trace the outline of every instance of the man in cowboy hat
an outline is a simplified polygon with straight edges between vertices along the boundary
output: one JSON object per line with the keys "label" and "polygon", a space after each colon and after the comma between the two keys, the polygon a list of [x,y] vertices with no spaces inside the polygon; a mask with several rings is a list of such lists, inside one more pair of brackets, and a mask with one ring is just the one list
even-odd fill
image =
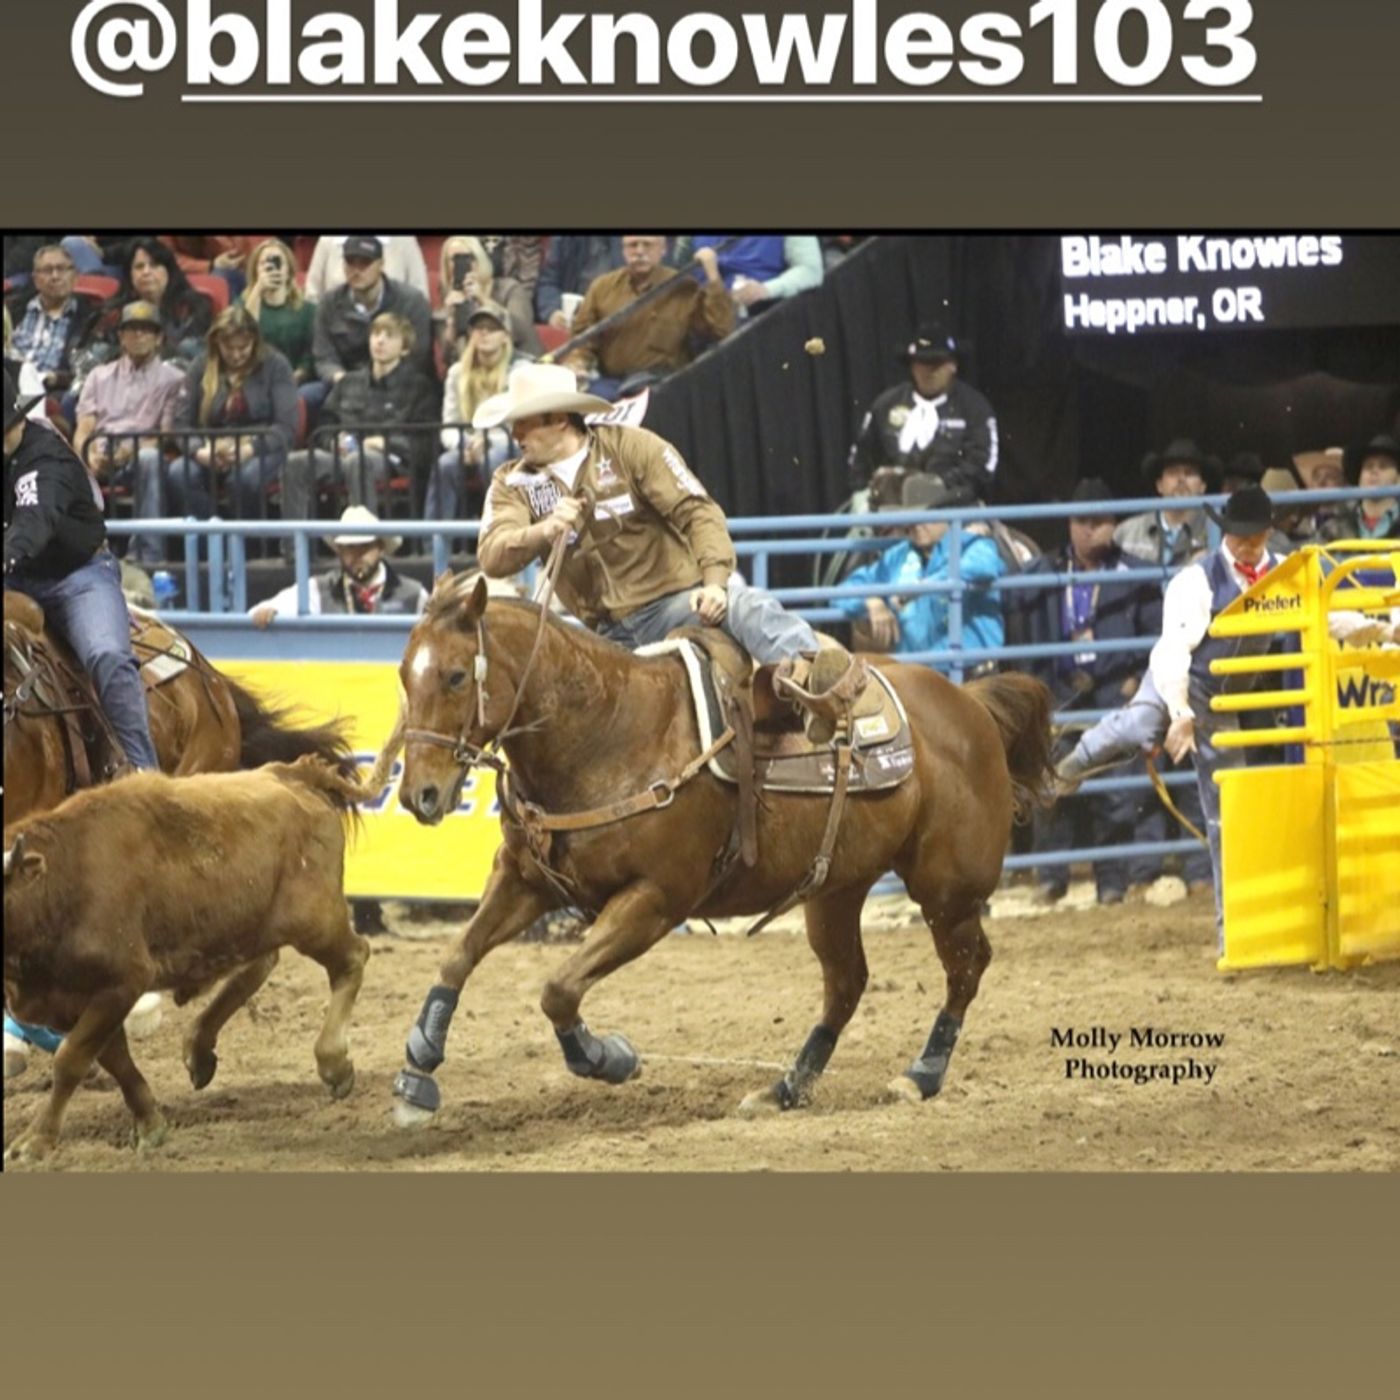
{"label": "man in cowboy hat", "polygon": [[3,565],[6,587],[26,594],[43,608],[47,619],[65,638],[91,678],[105,714],[128,762],[135,768],[154,770],[159,766],[150,732],[146,697],[130,638],[130,618],[122,591],[120,564],[108,549],[99,489],[64,439],[48,427],[26,419],[31,404],[22,400],[9,372],[4,373],[4,510]]}
{"label": "man in cowboy hat", "polygon": [[[590,628],[630,648],[659,641],[676,627],[698,623],[721,628],[761,663],[787,662],[778,672],[795,702],[829,690],[853,665],[843,648],[822,648],[810,625],[740,578],[724,514],[673,446],[647,429],[587,424],[584,416],[609,411],[607,401],[579,391],[571,369],[527,362],[512,371],[507,391],[484,402],[473,417],[474,428],[509,426],[521,456],[496,472],[486,500],[478,549],[481,568],[488,577],[505,578],[547,555],[561,535],[570,538],[556,585],[560,600]],[[847,686],[855,694],[862,672],[852,671]],[[803,654],[817,656],[807,677]]]}
{"label": "man in cowboy hat", "polygon": [[[1209,547],[1209,531],[1206,513],[1199,508],[1168,508],[1127,517],[1115,531],[1115,542],[1128,552],[1154,563],[1183,564]],[[1144,485],[1166,499],[1201,496],[1219,489],[1221,472],[1218,460],[1203,453],[1193,440],[1182,438],[1173,440],[1163,452],[1147,454],[1140,469]]]}
{"label": "man in cowboy hat", "polygon": [[[1211,674],[1211,662],[1218,657],[1261,655],[1274,645],[1276,634],[1220,639],[1207,636],[1212,618],[1260,579],[1279,561],[1267,548],[1274,525],[1274,503],[1261,487],[1247,487],[1232,495],[1217,520],[1222,532],[1221,546],[1181,570],[1170,582],[1164,596],[1162,634],[1151,654],[1148,672],[1132,701],[1088,730],[1056,771],[1067,789],[1094,771],[1114,765],[1161,744],[1174,762],[1194,753],[1198,793],[1207,824],[1219,931],[1224,929],[1220,861],[1220,800],[1214,772],[1244,762],[1242,750],[1216,748],[1214,734],[1241,727],[1238,714],[1213,714],[1209,700],[1217,694],[1255,688],[1261,676],[1218,677]],[[1400,624],[1383,624],[1356,612],[1331,612],[1328,629],[1334,639],[1357,643],[1398,638]]]}
{"label": "man in cowboy hat", "polygon": [[968,489],[979,501],[990,498],[999,455],[997,422],[993,408],[983,395],[957,378],[963,348],[947,328],[937,323],[924,323],[917,330],[903,351],[909,379],[879,395],[868,410],[849,458],[852,489],[863,489],[880,466],[902,466],[940,476],[948,487]]}
{"label": "man in cowboy hat", "polygon": [[1346,449],[1343,460],[1349,485],[1385,491],[1389,494],[1346,503],[1327,519],[1319,535],[1323,541],[1346,539],[1400,540],[1400,442],[1394,435],[1380,434],[1364,445]]}
{"label": "man in cowboy hat", "polygon": [[[307,614],[407,615],[421,613],[428,594],[421,584],[398,573],[385,559],[402,547],[401,536],[383,535],[371,529],[381,523],[373,511],[361,505],[348,506],[342,513],[339,532],[329,537],[340,567],[311,577]],[[292,584],[249,611],[253,622],[260,629],[268,627],[278,617],[298,616],[296,584]]]}
{"label": "man in cowboy hat", "polygon": [[[908,597],[838,598],[834,605],[855,623],[854,644],[860,649],[896,653],[920,652],[943,649],[948,645],[948,599],[946,594],[923,593]],[[950,579],[948,538],[951,522],[929,520],[894,529],[895,544],[842,579],[843,585],[861,584],[879,587]],[[963,642],[970,648],[1001,647],[1005,636],[1000,598],[990,587],[1006,570],[995,541],[961,524],[961,581],[972,586],[963,600]],[[932,476],[876,473],[878,483],[891,485],[876,502],[877,511],[939,510],[973,504],[970,491],[948,487]],[[941,662],[938,668],[946,674],[951,666]]]}
{"label": "man in cowboy hat", "polygon": [[[1159,586],[1150,580],[1076,582],[1078,575],[1136,570],[1144,563],[1113,542],[1116,519],[1108,505],[1114,493],[1105,480],[1088,477],[1077,484],[1070,499],[1082,508],[1068,519],[1068,544],[1025,565],[1025,572],[1069,575],[1068,583],[1013,595],[1024,615],[1024,640],[1037,645],[1075,643],[1078,651],[1029,662],[1030,670],[1050,687],[1057,709],[1100,710],[1123,705],[1138,689],[1141,660],[1135,653],[1098,650],[1095,643],[1160,634],[1163,601]],[[1059,802],[1051,811],[1036,814],[1034,848],[1038,852],[1064,850],[1075,845],[1110,846],[1132,841],[1145,812],[1141,792],[1118,790]],[[1114,905],[1123,901],[1130,882],[1145,883],[1158,873],[1156,862],[1116,858],[1093,862],[1098,903]],[[1038,893],[1042,903],[1055,904],[1068,892],[1069,866],[1046,865],[1036,870]]]}

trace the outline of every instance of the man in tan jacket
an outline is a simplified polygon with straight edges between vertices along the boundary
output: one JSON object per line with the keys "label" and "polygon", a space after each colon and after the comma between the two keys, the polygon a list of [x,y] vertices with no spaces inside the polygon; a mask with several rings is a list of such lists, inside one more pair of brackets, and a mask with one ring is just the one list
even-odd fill
{"label": "man in tan jacket", "polygon": [[[649,371],[659,378],[691,361],[691,339],[718,341],[734,330],[737,309],[720,273],[714,248],[703,248],[695,256],[705,276],[701,283],[685,275],[665,294],[592,341],[569,353],[564,361],[598,396],[614,399],[624,379]],[[596,278],[590,285],[570,329],[575,337],[679,275],[663,263],[667,240],[662,236],[626,235],[622,238],[623,267]]]}
{"label": "man in tan jacket", "polygon": [[[780,672],[813,695],[827,691],[852,665],[843,648],[821,645],[810,625],[740,578],[724,514],[672,444],[643,428],[587,425],[583,416],[607,410],[607,402],[576,390],[573,372],[562,366],[523,364],[512,373],[507,391],[481,404],[472,423],[478,429],[508,425],[522,456],[497,470],[483,512],[478,561],[487,577],[505,577],[546,556],[557,539],[566,532],[576,545],[565,553],[556,588],[563,603],[592,629],[630,648],[659,641],[677,626],[700,624],[720,627],[761,663],[796,662]],[[809,675],[803,657],[819,656]],[[802,690],[787,688],[793,699],[802,700]]]}

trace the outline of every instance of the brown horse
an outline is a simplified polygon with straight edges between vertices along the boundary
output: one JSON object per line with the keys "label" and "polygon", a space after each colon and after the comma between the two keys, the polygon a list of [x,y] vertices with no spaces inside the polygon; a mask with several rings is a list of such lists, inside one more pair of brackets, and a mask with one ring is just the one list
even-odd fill
{"label": "brown horse", "polygon": [[[998,882],[1015,810],[1045,794],[1050,776],[1050,695],[1041,683],[1020,675],[995,676],[960,688],[927,668],[869,657],[892,680],[908,715],[915,746],[914,770],[898,787],[851,796],[838,832],[828,877],[805,907],[808,940],[822,967],[825,995],[821,1018],[783,1080],[745,1100],[745,1109],[795,1107],[807,1101],[868,981],[859,920],[867,894],[881,874],[894,869],[923,913],[947,976],[947,997],[921,1054],[891,1088],[916,1101],[938,1093],[963,1019],[992,953],[981,920],[984,903]],[[513,794],[552,814],[589,811],[673,781],[702,750],[683,664],[673,656],[643,657],[551,617],[541,627],[538,607],[488,597],[484,582],[444,576],[410,637],[401,666],[405,708],[388,752],[406,739],[399,801],[424,824],[436,824],[456,806],[465,774],[484,745],[501,734]],[[818,852],[831,803],[825,796],[765,793],[758,825],[758,863],[734,866],[716,885],[714,873],[736,827],[736,790],[703,769],[653,810],[555,837],[544,871],[520,822],[503,812],[504,837],[480,903],[408,1038],[408,1065],[395,1082],[396,1118],[405,1124],[423,1120],[441,1101],[432,1073],[444,1059],[446,1033],[462,987],[485,954],[564,901],[559,882],[598,914],[582,946],[548,979],[541,1000],[572,1072],[618,1084],[636,1072],[639,1057],[621,1035],[594,1037],[579,1018],[581,1000],[601,979],[637,957],[689,916],[737,916],[771,909],[802,882]]]}
{"label": "brown horse", "polygon": [[[46,628],[41,608],[25,595],[7,590],[4,595],[4,724],[5,824],[52,808],[74,791],[106,779],[119,767],[123,757],[88,678],[65,644]],[[308,753],[338,763],[350,750],[339,725],[297,727],[288,711],[266,705],[213,667],[189,641],[153,615],[133,610],[133,647],[142,665],[152,736],[162,771],[173,776],[256,767],[268,762],[291,762]]]}

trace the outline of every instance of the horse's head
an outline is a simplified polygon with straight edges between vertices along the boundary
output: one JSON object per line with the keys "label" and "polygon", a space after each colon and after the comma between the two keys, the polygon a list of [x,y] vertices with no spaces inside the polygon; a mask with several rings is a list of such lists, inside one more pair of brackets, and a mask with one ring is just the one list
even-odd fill
{"label": "horse's head", "polygon": [[425,824],[436,824],[457,807],[463,782],[478,752],[506,722],[514,703],[514,690],[496,659],[489,655],[484,620],[488,597],[486,577],[470,578],[440,577],[423,615],[411,633],[399,671],[403,693],[404,765],[399,790],[399,802]]}

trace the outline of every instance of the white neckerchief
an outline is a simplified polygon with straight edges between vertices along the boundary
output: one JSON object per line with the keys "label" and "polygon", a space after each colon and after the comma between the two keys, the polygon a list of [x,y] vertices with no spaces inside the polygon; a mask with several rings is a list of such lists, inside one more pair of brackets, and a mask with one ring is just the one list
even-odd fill
{"label": "white neckerchief", "polygon": [[927,448],[937,432],[940,420],[938,407],[947,401],[947,393],[943,394],[934,399],[925,399],[916,392],[913,396],[913,406],[908,417],[900,429],[899,442],[900,453],[906,454]]}

